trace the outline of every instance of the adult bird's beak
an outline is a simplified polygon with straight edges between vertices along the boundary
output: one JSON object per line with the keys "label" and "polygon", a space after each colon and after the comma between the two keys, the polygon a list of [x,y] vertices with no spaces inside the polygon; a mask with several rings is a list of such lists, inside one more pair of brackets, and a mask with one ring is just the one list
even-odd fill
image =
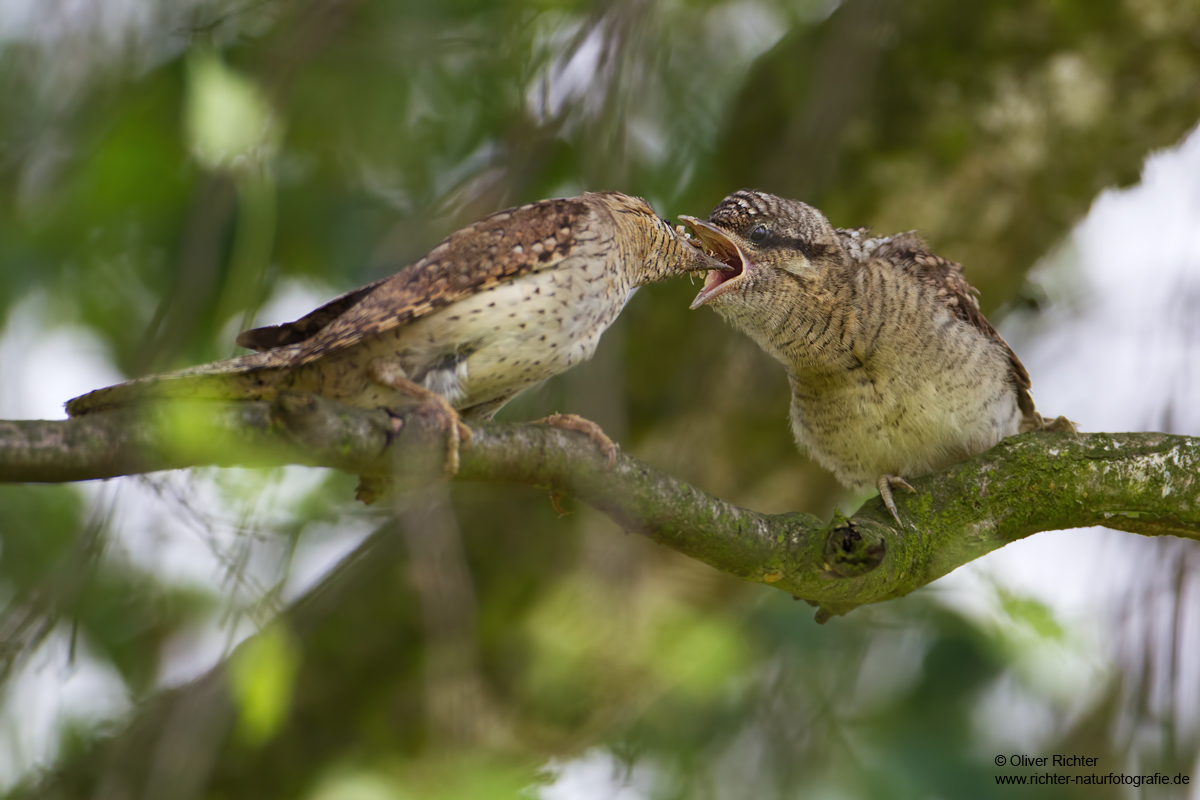
{"label": "adult bird's beak", "polygon": [[689,308],[695,309],[712,301],[723,294],[733,290],[752,264],[740,247],[726,234],[714,225],[694,217],[680,215],[679,219],[689,228],[694,237],[693,242],[698,241],[702,250],[718,262],[718,266],[699,266],[695,269],[709,269],[704,286]]}
{"label": "adult bird's beak", "polygon": [[681,246],[683,250],[682,257],[674,262],[673,273],[677,275],[723,269],[724,264],[716,260],[700,239],[689,234],[681,224],[670,229],[672,235]]}

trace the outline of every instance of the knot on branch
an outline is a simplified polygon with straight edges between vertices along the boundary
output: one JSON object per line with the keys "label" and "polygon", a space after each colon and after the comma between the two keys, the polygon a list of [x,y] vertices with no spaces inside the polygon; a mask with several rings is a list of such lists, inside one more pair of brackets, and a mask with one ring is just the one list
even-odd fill
{"label": "knot on branch", "polygon": [[839,513],[836,517],[827,534],[824,548],[824,566],[826,571],[837,577],[846,578],[857,577],[871,572],[881,564],[886,552],[886,543],[882,536],[863,530],[863,526],[843,517]]}

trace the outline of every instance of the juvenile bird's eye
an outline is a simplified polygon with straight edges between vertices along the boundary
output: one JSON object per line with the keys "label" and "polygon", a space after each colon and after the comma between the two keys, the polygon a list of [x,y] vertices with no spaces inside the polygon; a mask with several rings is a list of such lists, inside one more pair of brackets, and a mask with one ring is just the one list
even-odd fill
{"label": "juvenile bird's eye", "polygon": [[747,237],[754,243],[760,243],[768,236],[768,230],[763,224],[758,224],[751,229]]}

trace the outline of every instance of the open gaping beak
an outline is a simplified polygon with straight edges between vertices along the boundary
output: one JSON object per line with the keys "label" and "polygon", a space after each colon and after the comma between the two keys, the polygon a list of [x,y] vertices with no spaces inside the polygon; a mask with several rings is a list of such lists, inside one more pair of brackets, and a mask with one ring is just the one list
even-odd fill
{"label": "open gaping beak", "polygon": [[694,237],[693,242],[698,242],[705,253],[726,266],[721,269],[711,269],[708,273],[704,286],[689,308],[695,309],[712,301],[721,295],[733,290],[746,272],[751,268],[751,263],[739,246],[720,229],[703,220],[680,214],[679,219],[689,228]]}

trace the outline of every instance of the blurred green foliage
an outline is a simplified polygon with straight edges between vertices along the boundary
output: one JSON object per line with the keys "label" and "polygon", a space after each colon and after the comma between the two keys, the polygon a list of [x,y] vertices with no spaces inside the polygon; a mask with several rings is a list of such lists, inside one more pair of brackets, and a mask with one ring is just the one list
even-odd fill
{"label": "blurred green foliage", "polygon": [[[644,195],[663,215],[703,214],[727,192],[749,185],[814,202],[838,225],[923,230],[940,252],[962,261],[990,310],[1016,297],[1029,266],[1060,240],[1102,187],[1133,181],[1147,152],[1174,144],[1200,117],[1200,5],[1190,0],[844,0],[667,0],[663,2],[244,0],[63,4],[39,17],[3,0],[11,25],[0,29],[0,323],[33,294],[51,298],[52,326],[81,323],[103,340],[120,370],[132,375],[224,357],[261,308],[301,285],[324,297],[384,275],[419,257],[449,231],[505,206],[598,188]],[[287,494],[294,471],[196,482],[190,498],[161,493],[177,518],[235,517],[233,544],[214,533],[205,539],[229,574],[200,587],[155,569],[109,513],[106,495],[63,487],[0,487],[0,647],[11,674],[35,668],[37,648],[58,629],[115,668],[135,699],[160,688],[170,647],[199,628],[228,633],[247,618],[261,625],[281,605],[296,547],[337,529],[379,527],[356,554],[233,656],[225,679],[169,689],[109,726],[67,725],[55,769],[14,794],[80,798],[116,786],[132,796],[320,798],[506,798],[550,777],[546,767],[604,754],[620,770],[650,769],[650,797],[999,797],[992,758],[1005,741],[987,718],[987,696],[1008,686],[1048,711],[1037,753],[1071,745],[1116,770],[1130,754],[1104,735],[1120,719],[1147,722],[1103,690],[1088,714],[1073,716],[1017,668],[1025,650],[1073,644],[1071,634],[1037,601],[1006,595],[997,601],[1005,614],[1052,644],[1015,638],[922,595],[817,627],[808,608],[763,587],[744,585],[620,532],[586,508],[560,519],[543,493],[515,487],[456,486],[442,517],[354,510],[346,475]],[[695,288],[682,281],[639,291],[593,361],[512,402],[502,418],[525,419],[560,409],[590,416],[636,454],[720,496],[765,511],[829,512],[841,496],[832,480],[796,454],[786,427],[786,385],[777,366],[712,315],[686,310]],[[1195,762],[1195,741],[1140,754],[1142,767]],[[1027,787],[1027,797],[1105,797],[1114,793]],[[182,536],[179,526],[160,521],[160,536]]]}

